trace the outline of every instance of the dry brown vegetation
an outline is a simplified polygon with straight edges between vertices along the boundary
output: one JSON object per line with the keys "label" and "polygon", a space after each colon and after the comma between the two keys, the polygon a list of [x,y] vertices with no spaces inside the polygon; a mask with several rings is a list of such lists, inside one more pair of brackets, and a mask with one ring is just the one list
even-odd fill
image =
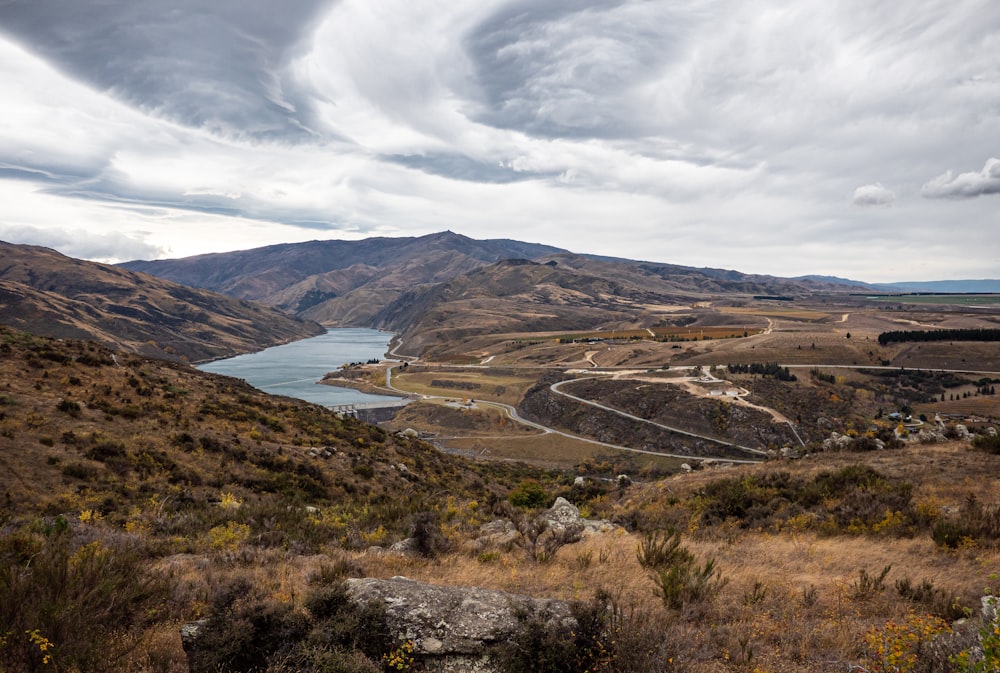
{"label": "dry brown vegetation", "polygon": [[[317,577],[331,572],[389,577],[397,574],[436,583],[491,587],[543,596],[589,601],[602,588],[610,597],[623,643],[602,670],[833,672],[858,664],[875,669],[876,655],[866,646],[865,632],[930,614],[948,624],[977,608],[979,596],[1000,591],[1000,455],[971,449],[969,441],[905,445],[880,451],[815,452],[802,460],[674,474],[678,460],[618,453],[557,435],[522,429],[495,407],[462,407],[462,398],[515,402],[538,376],[538,366],[655,368],[672,365],[771,362],[839,364],[921,362],[922,350],[880,349],[874,340],[885,318],[819,306],[831,318],[817,321],[771,315],[772,332],[746,338],[681,343],[639,342],[589,345],[556,343],[551,334],[476,341],[474,353],[456,351],[453,357],[503,366],[501,371],[422,365],[396,382],[426,394],[451,396],[459,405],[418,404],[402,412],[393,428],[413,426],[470,455],[511,458],[564,469],[558,472],[507,460],[464,460],[412,439],[292,400],[269,397],[237,382],[79,342],[47,340],[5,329],[0,332],[0,484],[0,620],[0,667],[10,670],[185,672],[178,627],[187,620],[241,610],[271,615],[282,628],[317,618],[308,607]],[[973,430],[997,425],[995,396],[940,401],[944,382],[910,374],[881,377],[851,370],[820,371],[834,380],[813,377],[805,367],[794,382],[734,374],[757,402],[813,425],[812,448],[833,429],[865,437],[878,415],[908,403],[915,413],[976,413]],[[542,564],[519,544],[493,547],[476,542],[481,524],[512,512],[509,496],[527,483],[536,484],[548,505],[558,494],[572,500],[586,516],[614,521],[619,528],[563,547]],[[692,558],[688,581],[711,560],[713,572],[700,592],[680,591],[669,566],[643,565],[640,547],[674,529]],[[919,642],[927,647],[915,672],[951,671],[946,659],[970,643],[975,620],[936,640],[922,630]],[[421,521],[434,523],[432,553],[417,556],[365,552],[407,538]],[[996,371],[996,349],[956,343],[950,357],[974,359],[977,370]],[[87,610],[51,611],[51,585],[76,598],[92,584]],[[597,395],[623,398],[626,383]],[[603,479],[631,473],[631,486]],[[577,475],[590,478],[583,488],[572,484]]]}

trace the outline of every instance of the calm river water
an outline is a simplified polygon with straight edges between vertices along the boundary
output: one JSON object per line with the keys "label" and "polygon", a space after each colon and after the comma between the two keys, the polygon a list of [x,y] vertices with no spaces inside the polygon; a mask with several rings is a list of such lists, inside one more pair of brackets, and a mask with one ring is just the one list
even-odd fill
{"label": "calm river water", "polygon": [[390,400],[395,398],[364,393],[352,389],[336,387],[316,383],[327,373],[340,368],[343,364],[383,358],[391,335],[387,333],[369,329],[339,328],[329,330],[326,334],[274,347],[258,352],[198,365],[199,370],[243,379],[255,387],[268,393],[298,398],[326,406],[375,402]]}

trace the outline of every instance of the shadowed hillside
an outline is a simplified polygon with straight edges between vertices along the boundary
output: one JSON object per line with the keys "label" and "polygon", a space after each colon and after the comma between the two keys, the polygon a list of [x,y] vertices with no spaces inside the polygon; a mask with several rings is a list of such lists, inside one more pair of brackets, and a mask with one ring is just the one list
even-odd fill
{"label": "shadowed hillside", "polygon": [[293,318],[271,308],[174,283],[149,275],[67,257],[47,248],[0,243],[0,322],[37,334],[61,338],[88,339],[129,351],[157,357],[196,361],[236,354],[322,333],[318,324]]}

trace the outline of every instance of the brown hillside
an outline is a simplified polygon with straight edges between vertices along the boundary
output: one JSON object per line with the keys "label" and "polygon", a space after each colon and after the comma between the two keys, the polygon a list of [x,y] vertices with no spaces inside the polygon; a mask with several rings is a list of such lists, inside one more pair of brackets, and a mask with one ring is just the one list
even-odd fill
{"label": "brown hillside", "polygon": [[159,278],[114,267],[70,258],[45,248],[0,242],[0,322],[36,334],[62,338],[89,339],[127,351],[157,357],[195,361],[232,355],[318,334],[323,330],[318,324],[292,318],[271,308],[176,284]]}
{"label": "brown hillside", "polygon": [[[473,334],[475,330],[503,331],[574,330],[621,322],[625,325],[651,327],[656,323],[645,319],[649,312],[668,304],[687,304],[719,296],[749,298],[755,295],[807,296],[816,292],[841,294],[858,288],[816,280],[776,278],[717,269],[698,269],[667,264],[577,255],[546,246],[507,240],[475,240],[449,232],[414,238],[375,238],[358,241],[316,241],[171,260],[133,261],[123,267],[155,274],[170,280],[272,305],[304,318],[339,326],[389,327],[416,337],[410,347],[429,346]],[[533,271],[506,263],[529,261],[540,263]]]}
{"label": "brown hillside", "polygon": [[482,495],[483,481],[463,463],[419,441],[397,438],[376,427],[299,400],[266,395],[239,380],[201,372],[186,365],[116,353],[92,343],[35,337],[0,325],[0,469],[4,506],[8,514],[56,514],[91,509],[123,525],[149,497],[173,500],[165,512],[177,512],[218,500],[223,492],[260,504],[283,501],[326,506],[349,499],[357,503],[387,503],[401,497],[419,500],[445,485],[456,493],[469,489]]}

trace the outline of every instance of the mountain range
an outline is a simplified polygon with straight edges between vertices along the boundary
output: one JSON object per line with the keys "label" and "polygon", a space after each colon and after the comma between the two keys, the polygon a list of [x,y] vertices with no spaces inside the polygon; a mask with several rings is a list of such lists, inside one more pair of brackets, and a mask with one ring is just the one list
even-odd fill
{"label": "mountain range", "polygon": [[552,247],[503,239],[475,240],[449,231],[420,237],[374,238],[357,241],[313,241],[169,260],[133,261],[120,266],[177,282],[267,304],[301,318],[327,324],[384,328],[417,338],[416,346],[475,333],[559,330],[637,325],[655,308],[670,303],[686,304],[720,296],[780,295],[784,296],[871,291],[872,287],[817,279],[795,279],[578,254]]}
{"label": "mountain range", "polygon": [[418,237],[314,241],[169,260],[135,261],[113,266],[73,259],[46,248],[0,242],[0,321],[39,335],[93,340],[131,352],[171,359],[200,360],[228,356],[319,333],[324,325],[376,327],[401,334],[413,353],[477,334],[578,330],[648,328],[671,323],[671,311],[709,301],[743,301],[755,297],[799,298],[811,295],[878,292],[991,291],[1000,281],[941,281],[937,283],[878,285],[825,276],[789,278],[572,253],[560,248],[505,239],[475,240],[450,231]]}
{"label": "mountain range", "polygon": [[795,278],[799,280],[815,280],[855,286],[866,286],[870,291],[885,292],[910,293],[1000,293],[1000,279],[972,279],[929,281],[903,281],[899,282],[871,284],[833,276],[809,275]]}

